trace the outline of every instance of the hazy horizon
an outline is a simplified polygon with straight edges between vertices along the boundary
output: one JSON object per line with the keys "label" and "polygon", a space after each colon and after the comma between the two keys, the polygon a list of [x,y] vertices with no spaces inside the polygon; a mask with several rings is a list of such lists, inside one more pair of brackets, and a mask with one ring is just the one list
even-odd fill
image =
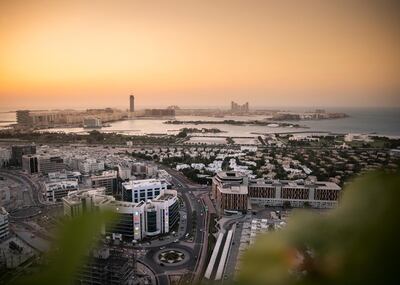
{"label": "hazy horizon", "polygon": [[1,1],[0,6],[0,109],[76,109],[109,107],[128,108],[128,95],[135,94],[137,108],[177,106],[228,107],[231,101],[250,103],[251,108],[287,108],[400,107],[400,20],[397,1],[303,1],[299,4],[288,1],[251,1],[204,1],[198,2],[176,1],[161,2],[119,1]]}

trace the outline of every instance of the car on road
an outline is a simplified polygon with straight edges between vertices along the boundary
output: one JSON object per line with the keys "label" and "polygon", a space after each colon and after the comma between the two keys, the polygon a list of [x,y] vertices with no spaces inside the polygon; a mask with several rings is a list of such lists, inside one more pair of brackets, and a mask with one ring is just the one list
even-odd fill
{"label": "car on road", "polygon": [[179,241],[179,239],[175,239],[174,242],[174,243],[178,243]]}
{"label": "car on road", "polygon": [[167,247],[165,246],[161,246],[160,249],[161,250],[165,249]]}

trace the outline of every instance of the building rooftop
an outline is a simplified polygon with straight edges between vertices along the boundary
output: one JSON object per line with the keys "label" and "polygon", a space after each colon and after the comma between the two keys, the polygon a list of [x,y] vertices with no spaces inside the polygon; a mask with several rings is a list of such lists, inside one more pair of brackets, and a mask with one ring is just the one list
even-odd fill
{"label": "building rooftop", "polygon": [[117,171],[113,170],[107,170],[109,171],[104,171],[100,174],[94,174],[90,177],[93,179],[100,178],[116,178],[117,176]]}
{"label": "building rooftop", "polygon": [[77,189],[78,187],[78,182],[75,178],[74,180],[65,180],[54,182],[48,182],[44,184],[46,189],[52,191],[50,190],[67,189]]}
{"label": "building rooftop", "polygon": [[142,180],[133,180],[126,182],[122,183],[122,184],[125,189],[129,189],[145,187],[154,186],[160,186],[158,185],[168,183],[163,179],[146,179]]}
{"label": "building rooftop", "polygon": [[248,189],[247,185],[222,185],[222,187],[218,186],[218,188],[221,193],[228,194],[248,194]]}
{"label": "building rooftop", "polygon": [[250,186],[255,185],[261,186],[263,185],[267,185],[275,187],[276,186],[288,187],[297,188],[309,188],[313,186],[316,188],[321,189],[341,190],[341,187],[340,187],[335,183],[327,181],[315,181],[293,180],[276,180],[264,179],[260,178],[262,179],[256,179],[250,180]]}
{"label": "building rooftop", "polygon": [[217,175],[219,178],[229,180],[242,179],[247,176],[244,173],[236,171],[221,171],[217,173]]}

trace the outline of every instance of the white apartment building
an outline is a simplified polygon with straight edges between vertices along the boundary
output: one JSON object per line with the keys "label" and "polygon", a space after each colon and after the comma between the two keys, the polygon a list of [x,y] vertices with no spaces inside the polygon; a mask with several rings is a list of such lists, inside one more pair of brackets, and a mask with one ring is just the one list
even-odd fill
{"label": "white apartment building", "polygon": [[118,170],[118,176],[119,176],[121,180],[131,180],[135,179],[135,176],[132,175],[132,170],[131,165],[119,165],[117,166]]}
{"label": "white apartment building", "polygon": [[2,240],[8,237],[9,235],[9,215],[7,211],[6,211],[4,207],[0,207],[0,240]]}
{"label": "white apartment building", "polygon": [[64,215],[72,218],[81,215],[86,212],[90,212],[96,208],[96,206],[102,202],[106,201],[105,197],[110,200],[115,200],[114,196],[106,196],[104,186],[99,188],[91,189],[85,189],[74,191],[68,192],[66,196],[62,198],[63,203]]}
{"label": "white apartment building", "polygon": [[168,233],[179,219],[179,203],[177,197],[177,192],[174,190],[161,190],[158,196],[151,200],[146,201],[142,201],[138,203],[122,201],[118,201],[112,196],[104,194],[104,189],[97,189],[95,190],[83,190],[71,192],[63,198],[64,214],[72,217],[80,214],[86,211],[91,211],[96,209],[111,210],[118,214],[118,221],[111,227],[106,225],[104,229],[104,234],[110,235],[114,239],[119,239],[140,240],[146,237],[154,236],[159,234]]}
{"label": "white apartment building", "polygon": [[78,170],[83,173],[86,174],[99,172],[104,170],[105,168],[104,161],[99,161],[95,159],[91,158],[86,158],[88,159],[83,159],[78,161]]}
{"label": "white apartment building", "polygon": [[163,179],[145,179],[143,180],[135,180],[127,182],[122,183],[122,200],[130,202],[138,203],[141,201],[147,201],[152,199],[156,197],[160,194],[162,190],[166,190],[168,185],[167,181]]}
{"label": "white apartment building", "polygon": [[144,163],[138,162],[140,163],[134,163],[132,166],[132,173],[135,175],[139,175],[146,176],[146,178],[152,178],[156,177],[158,171],[158,167],[157,166],[152,164]]}

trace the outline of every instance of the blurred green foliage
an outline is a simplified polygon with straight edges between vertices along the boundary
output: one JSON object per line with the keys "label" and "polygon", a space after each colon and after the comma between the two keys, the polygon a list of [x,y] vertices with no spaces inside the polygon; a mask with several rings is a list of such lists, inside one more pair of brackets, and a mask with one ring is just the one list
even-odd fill
{"label": "blurred green foliage", "polygon": [[400,284],[398,261],[399,257],[400,225],[399,219],[400,185],[400,173],[392,174],[379,172],[366,175],[357,179],[346,188],[339,207],[332,211],[322,214],[318,214],[303,210],[293,214],[287,228],[283,230],[262,235],[244,256],[237,282],[241,284],[269,284],[278,285],[305,284],[309,285],[318,284],[363,284]]}
{"label": "blurred green foliage", "polygon": [[44,257],[44,263],[38,272],[32,275],[19,278],[12,284],[24,285],[28,284],[47,285],[51,285],[55,284],[60,285],[73,284],[75,274],[79,268],[85,261],[90,250],[96,246],[102,227],[106,224],[115,221],[115,214],[108,211],[96,211],[79,216],[68,221],[58,230],[56,240],[48,255]]}

